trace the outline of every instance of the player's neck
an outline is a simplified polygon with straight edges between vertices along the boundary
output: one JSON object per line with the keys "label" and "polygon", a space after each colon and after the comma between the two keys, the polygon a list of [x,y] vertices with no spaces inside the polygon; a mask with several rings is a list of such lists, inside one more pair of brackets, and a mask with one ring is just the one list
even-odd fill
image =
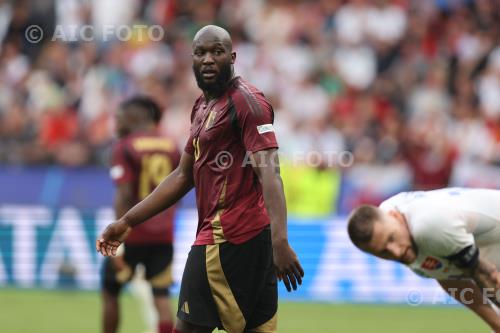
{"label": "player's neck", "polygon": [[418,248],[412,234],[411,226],[410,226],[406,217],[402,214],[403,220],[403,222],[411,242],[413,250],[415,253],[415,258],[411,263],[407,263],[409,264],[413,263],[417,258],[418,254]]}

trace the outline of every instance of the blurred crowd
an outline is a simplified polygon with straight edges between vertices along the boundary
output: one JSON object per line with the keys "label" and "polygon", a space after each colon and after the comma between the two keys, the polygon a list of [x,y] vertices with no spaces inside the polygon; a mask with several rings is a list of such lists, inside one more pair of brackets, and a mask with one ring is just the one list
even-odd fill
{"label": "blurred crowd", "polygon": [[[207,24],[218,24],[230,31],[237,56],[235,68],[237,73],[263,91],[274,107],[276,128],[281,149],[286,156],[315,150],[324,155],[346,151],[353,153],[355,165],[381,166],[406,165],[413,174],[413,187],[420,189],[446,186],[455,167],[461,164],[500,165],[500,0],[418,0],[317,0],[213,0],[209,1],[179,0],[0,0],[0,162],[12,164],[59,164],[73,166],[108,163],[109,148],[114,139],[113,113],[124,98],[139,93],[153,96],[164,111],[160,129],[175,138],[182,148],[187,137],[192,104],[199,93],[191,69],[191,42],[196,30]],[[165,33],[161,41],[138,37],[135,29],[128,41],[99,38],[62,38],[73,27],[93,26],[97,31],[105,25],[161,26]],[[31,43],[25,30],[34,24],[43,28],[43,40]],[[324,162],[319,167],[336,167]]]}

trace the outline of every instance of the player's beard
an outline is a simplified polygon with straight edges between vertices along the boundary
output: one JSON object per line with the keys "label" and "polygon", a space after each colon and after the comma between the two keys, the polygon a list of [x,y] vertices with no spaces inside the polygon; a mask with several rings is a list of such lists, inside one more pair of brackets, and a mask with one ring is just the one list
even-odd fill
{"label": "player's beard", "polygon": [[196,70],[193,66],[193,70],[197,83],[198,87],[203,91],[207,93],[212,96],[219,96],[223,93],[227,86],[228,81],[231,79],[233,71],[231,63],[227,62],[222,65],[219,72],[215,82],[211,83],[206,83],[203,78],[203,73],[202,75],[201,70]]}

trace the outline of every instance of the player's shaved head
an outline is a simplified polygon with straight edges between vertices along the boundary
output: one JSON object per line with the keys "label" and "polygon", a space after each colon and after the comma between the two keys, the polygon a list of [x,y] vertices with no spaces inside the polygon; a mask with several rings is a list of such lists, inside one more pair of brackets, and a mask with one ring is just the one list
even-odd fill
{"label": "player's shaved head", "polygon": [[228,32],[219,26],[209,25],[200,29],[195,35],[192,46],[193,50],[193,71],[198,85],[207,99],[214,98],[221,95],[234,75],[233,65],[236,58],[236,54],[232,49],[232,41]]}
{"label": "player's shaved head", "polygon": [[228,31],[221,27],[214,25],[207,25],[200,29],[195,35],[193,39],[193,50],[196,44],[200,42],[205,41],[219,42],[223,44],[229,51],[232,51],[232,40],[230,35]]}

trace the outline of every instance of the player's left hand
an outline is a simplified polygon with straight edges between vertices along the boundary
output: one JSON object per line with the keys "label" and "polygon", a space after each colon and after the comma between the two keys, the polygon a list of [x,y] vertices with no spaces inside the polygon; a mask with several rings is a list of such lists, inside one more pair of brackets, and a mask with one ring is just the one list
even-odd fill
{"label": "player's left hand", "polygon": [[117,249],[120,245],[126,238],[132,229],[131,227],[124,222],[120,220],[113,223],[109,224],[102,234],[99,239],[96,240],[96,250],[104,256],[116,256]]}
{"label": "player's left hand", "polygon": [[290,246],[287,241],[283,241],[279,242],[273,242],[273,255],[274,263],[277,273],[278,279],[284,283],[286,288],[289,293],[292,289],[295,290],[297,289],[297,284],[300,285],[302,284],[302,278],[304,275],[304,271],[298,259],[296,254]]}

